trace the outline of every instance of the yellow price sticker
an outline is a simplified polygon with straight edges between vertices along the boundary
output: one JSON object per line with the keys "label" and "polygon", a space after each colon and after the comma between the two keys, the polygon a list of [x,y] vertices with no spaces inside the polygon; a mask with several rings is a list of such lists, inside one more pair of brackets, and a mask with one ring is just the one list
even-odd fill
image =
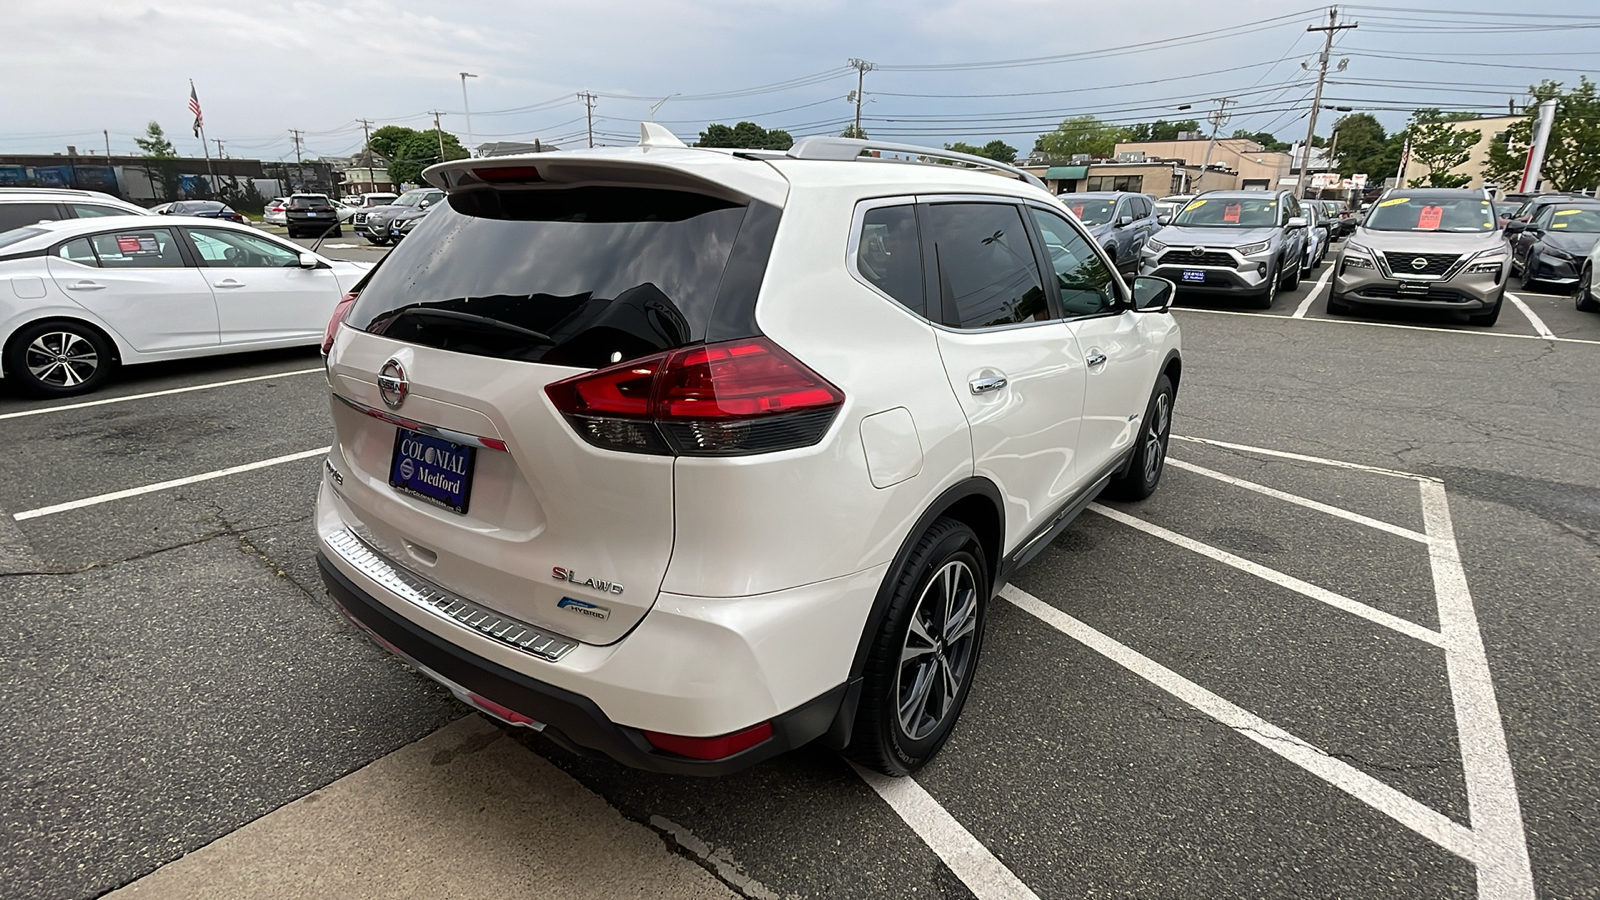
{"label": "yellow price sticker", "polygon": [[1380,203],[1378,207],[1388,207],[1408,203],[1410,198],[1394,198]]}
{"label": "yellow price sticker", "polygon": [[1552,225],[1553,228],[1562,229],[1568,227],[1568,223],[1564,222],[1557,222]]}
{"label": "yellow price sticker", "polygon": [[1555,213],[1556,216],[1562,216],[1575,215],[1583,212],[1583,210],[1577,209],[1570,209],[1568,210],[1560,210]]}
{"label": "yellow price sticker", "polygon": [[1185,207],[1185,211],[1197,209],[1205,205],[1207,201],[1203,199],[1199,199],[1192,201]]}

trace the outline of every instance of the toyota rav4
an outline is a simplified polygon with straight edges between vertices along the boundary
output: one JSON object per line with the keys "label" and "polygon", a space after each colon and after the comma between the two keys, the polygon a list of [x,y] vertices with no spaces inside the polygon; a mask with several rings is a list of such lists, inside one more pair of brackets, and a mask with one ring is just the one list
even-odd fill
{"label": "toyota rav4", "polygon": [[1128,287],[1081,225],[1030,174],[974,156],[836,138],[805,138],[787,153],[689,149],[658,126],[644,125],[640,147],[446,162],[424,173],[447,197],[336,311],[324,349],[336,435],[316,504],[319,563],[332,597],[358,627],[477,709],[578,751],[665,773],[722,774],[817,739],[888,775],[914,772],[947,740],[976,676],[991,596],[1100,492],[1141,499],[1159,484],[1182,362],[1169,281],[1142,277]]}

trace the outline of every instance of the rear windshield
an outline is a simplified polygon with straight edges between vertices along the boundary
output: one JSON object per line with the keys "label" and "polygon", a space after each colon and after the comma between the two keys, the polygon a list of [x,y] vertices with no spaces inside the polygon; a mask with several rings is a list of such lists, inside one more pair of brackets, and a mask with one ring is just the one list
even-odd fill
{"label": "rear windshield", "polygon": [[701,194],[665,189],[584,187],[556,190],[475,192],[451,197],[384,260],[360,294],[348,320],[354,326],[403,341],[484,356],[580,367],[600,367],[702,340],[746,207]]}
{"label": "rear windshield", "polygon": [[1189,202],[1177,216],[1172,224],[1179,226],[1198,227],[1228,227],[1235,228],[1272,227],[1278,223],[1279,209],[1275,194],[1263,194],[1258,197],[1202,197]]}
{"label": "rear windshield", "polygon": [[1400,196],[1383,200],[1373,210],[1364,224],[1368,230],[1404,232],[1411,231],[1478,232],[1491,231],[1497,229],[1497,218],[1493,205],[1489,200],[1469,197],[1450,197]]}
{"label": "rear windshield", "polygon": [[331,203],[326,197],[294,197],[289,201],[290,208],[297,209],[326,209],[331,208]]}

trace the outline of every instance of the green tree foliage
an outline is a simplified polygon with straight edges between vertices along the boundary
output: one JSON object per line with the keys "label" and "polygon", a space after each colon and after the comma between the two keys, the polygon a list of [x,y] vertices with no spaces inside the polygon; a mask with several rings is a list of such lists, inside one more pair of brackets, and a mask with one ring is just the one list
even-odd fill
{"label": "green tree foliage", "polygon": [[1469,159],[1471,150],[1482,137],[1478,129],[1451,129],[1447,123],[1475,118],[1472,114],[1446,114],[1435,108],[1423,108],[1414,112],[1407,130],[1410,136],[1412,158],[1424,165],[1429,170],[1427,175],[1412,180],[1411,187],[1463,187],[1472,180],[1470,175],[1452,174],[1448,170],[1464,163]]}
{"label": "green tree foliage", "polygon": [[1597,93],[1597,85],[1582,75],[1578,85],[1563,93],[1560,83],[1548,80],[1531,87],[1529,92],[1534,99],[1529,109],[1529,118],[1511,125],[1503,139],[1492,144],[1484,178],[1499,183],[1505,190],[1513,189],[1524,168],[1528,148],[1531,142],[1534,110],[1538,103],[1551,99],[1558,100],[1545,157],[1541,165],[1541,179],[1556,190],[1573,190],[1600,185],[1600,97]]}
{"label": "green tree foliage", "polygon": [[1279,140],[1273,134],[1263,131],[1251,132],[1241,128],[1232,133],[1231,137],[1237,139],[1245,139],[1252,140],[1261,145],[1264,151],[1275,152],[1281,152],[1290,150],[1291,144]]}
{"label": "green tree foliage", "polygon": [[396,184],[410,183],[421,184],[421,171],[441,160],[439,151],[441,138],[444,146],[444,161],[466,158],[470,155],[455,135],[447,132],[436,132],[431,129],[419,130],[398,126],[386,126],[372,132],[367,148],[389,159],[388,171],[390,179]]}
{"label": "green tree foliage", "polygon": [[866,139],[867,136],[864,130],[853,124],[847,126],[840,134],[841,137],[859,139]]}
{"label": "green tree foliage", "polygon": [[1091,114],[1065,119],[1053,132],[1038,136],[1033,150],[1052,160],[1063,160],[1078,154],[1086,154],[1097,157],[1108,157],[1112,155],[1117,143],[1126,139],[1126,130],[1119,126],[1104,123]]}
{"label": "green tree foliage", "polygon": [[1200,132],[1200,126],[1197,120],[1189,119],[1175,122],[1160,120],[1148,123],[1137,123],[1125,127],[1123,141],[1176,141],[1180,132]]}
{"label": "green tree foliage", "polygon": [[1338,137],[1334,164],[1345,178],[1357,174],[1367,174],[1373,184],[1380,184],[1397,169],[1402,145],[1403,134],[1389,135],[1377,118],[1369,113],[1354,113],[1342,117],[1335,122],[1334,129]]}
{"label": "green tree foliage", "polygon": [[977,146],[961,142],[945,144],[945,149],[966,154],[981,156],[1001,162],[1009,164],[1015,161],[1017,157],[1017,149],[997,139],[993,140],[982,146]]}
{"label": "green tree foliage", "polygon": [[177,154],[173,144],[167,138],[158,122],[152,120],[148,124],[143,137],[135,137],[134,141],[144,157],[154,159],[170,159],[177,158]]}
{"label": "green tree foliage", "polygon": [[701,132],[696,145],[702,147],[777,150],[788,150],[794,143],[792,136],[786,131],[779,129],[769,130],[751,122],[743,121],[732,127],[712,122]]}

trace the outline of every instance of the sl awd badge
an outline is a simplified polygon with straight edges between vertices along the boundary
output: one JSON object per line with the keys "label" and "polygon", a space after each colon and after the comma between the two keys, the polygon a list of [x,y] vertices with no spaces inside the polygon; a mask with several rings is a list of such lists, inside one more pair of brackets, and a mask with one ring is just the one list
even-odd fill
{"label": "sl awd badge", "polygon": [[568,610],[602,620],[608,619],[610,612],[608,607],[583,601],[568,597],[563,597],[558,603],[558,608]]}
{"label": "sl awd badge", "polygon": [[552,578],[557,580],[592,589],[602,593],[607,593],[619,595],[625,591],[620,583],[590,578],[582,578],[575,570],[559,567],[552,567]]}

